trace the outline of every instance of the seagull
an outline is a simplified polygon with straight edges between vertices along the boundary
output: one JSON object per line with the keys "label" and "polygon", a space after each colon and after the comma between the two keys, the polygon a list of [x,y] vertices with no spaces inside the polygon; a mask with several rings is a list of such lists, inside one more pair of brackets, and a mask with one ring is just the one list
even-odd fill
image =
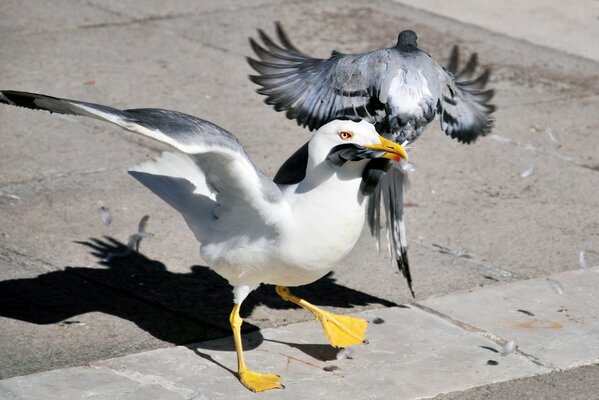
{"label": "seagull", "polygon": [[153,108],[121,110],[102,105],[18,91],[0,91],[0,103],[63,114],[85,116],[112,123],[132,132],[157,140],[174,148],[177,152],[164,152],[156,159],[147,161],[130,169],[131,175],[180,213],[200,244],[200,255],[215,272],[227,279],[233,287],[234,303],[230,318],[238,362],[238,377],[244,386],[255,392],[282,387],[280,376],[250,371],[244,359],[240,329],[243,321],[239,313],[241,304],[248,295],[262,283],[275,285],[277,293],[285,300],[296,304],[312,313],[320,322],[331,345],[342,348],[364,342],[367,322],[359,318],[334,314],[318,308],[293,294],[289,288],[313,282],[330,272],[333,266],[348,254],[358,240],[366,219],[364,195],[360,192],[361,176],[370,159],[383,159],[398,163],[407,160],[407,154],[402,146],[379,135],[372,124],[365,121],[334,120],[320,127],[308,142],[305,177],[295,184],[278,184],[269,179],[255,166],[237,138],[226,130],[210,122],[179,112]]}
{"label": "seagull", "polygon": [[[494,106],[489,103],[494,94],[493,90],[484,90],[490,76],[489,68],[476,77],[477,55],[473,53],[463,68],[459,70],[459,52],[457,46],[453,47],[447,68],[443,68],[428,54],[417,47],[417,34],[411,30],[401,31],[395,46],[357,54],[344,54],[334,50],[328,59],[319,59],[305,54],[292,44],[280,23],[275,22],[278,43],[258,28],[258,35],[262,44],[250,37],[250,44],[258,59],[246,58],[250,65],[259,74],[249,76],[250,80],[259,85],[258,93],[265,96],[265,103],[286,114],[287,118],[296,120],[299,125],[314,130],[332,120],[344,118],[371,122],[384,137],[406,145],[415,141],[435,116],[439,116],[442,130],[449,136],[463,143],[472,143],[480,136],[486,136],[492,129]],[[407,182],[405,169],[386,160],[377,159],[370,162],[364,171],[361,192],[368,197],[367,218],[371,233],[380,248],[380,203],[384,203],[389,251],[406,279],[413,297],[412,282],[407,255],[407,245],[403,212],[403,191]],[[274,182],[289,184],[303,179],[302,173],[285,174],[289,166],[284,164],[281,174],[275,176]],[[305,164],[307,146],[303,146],[288,161],[299,172]]]}

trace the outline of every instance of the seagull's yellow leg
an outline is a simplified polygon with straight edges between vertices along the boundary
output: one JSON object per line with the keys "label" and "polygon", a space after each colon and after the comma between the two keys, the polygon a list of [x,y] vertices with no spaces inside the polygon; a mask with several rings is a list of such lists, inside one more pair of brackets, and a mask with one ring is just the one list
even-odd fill
{"label": "seagull's yellow leg", "polygon": [[276,291],[284,300],[292,302],[309,311],[321,322],[324,331],[331,345],[335,347],[346,347],[357,344],[365,343],[365,333],[367,326],[367,321],[359,318],[352,317],[334,314],[323,310],[294,295],[290,292],[289,288],[281,286],[276,286]]}
{"label": "seagull's yellow leg", "polygon": [[233,332],[238,361],[238,375],[241,382],[245,387],[254,392],[260,392],[271,389],[283,388],[279,375],[269,374],[265,374],[252,371],[247,368],[244,358],[241,337],[241,331],[240,329],[243,321],[239,314],[240,304],[235,304],[235,305],[230,315],[230,322]]}

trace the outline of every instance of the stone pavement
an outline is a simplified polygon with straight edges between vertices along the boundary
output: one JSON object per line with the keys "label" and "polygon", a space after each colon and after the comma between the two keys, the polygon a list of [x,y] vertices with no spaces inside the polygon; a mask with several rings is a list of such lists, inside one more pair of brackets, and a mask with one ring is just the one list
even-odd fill
{"label": "stone pavement", "polygon": [[[562,6],[560,2],[478,2],[394,1],[236,1],[120,2],[112,0],[3,1],[0,6],[0,88],[43,93],[122,107],[161,107],[183,111],[215,122],[236,134],[258,166],[270,177],[285,158],[307,140],[307,132],[264,105],[247,77],[252,71],[243,58],[251,54],[247,39],[258,27],[272,33],[274,20],[281,20],[295,44],[307,53],[326,58],[332,48],[349,53],[394,44],[398,31],[409,27],[418,32],[420,46],[438,59],[444,60],[457,42],[465,54],[476,51],[482,64],[494,68],[490,85],[497,89],[496,134],[467,147],[445,138],[434,123],[409,153],[417,167],[408,196],[408,241],[418,303],[508,341],[494,314],[473,321],[450,302],[453,297],[472,302],[463,291],[512,287],[529,278],[541,278],[579,268],[579,253],[584,250],[588,266],[599,265],[599,135],[598,2],[587,0]],[[88,374],[90,369],[60,369],[101,363],[115,357],[229,336],[227,317],[232,299],[227,283],[209,270],[197,256],[197,244],[178,215],[125,174],[127,168],[160,153],[161,146],[96,121],[1,106],[0,110],[0,378],[11,378],[51,370]],[[386,256],[378,256],[366,234],[335,274],[297,292],[316,303],[339,313],[385,313],[385,324],[371,325],[372,344],[355,352],[372,349],[377,328],[399,324],[397,334],[435,341],[399,318],[407,318],[405,309],[381,309],[413,300]],[[254,337],[275,338],[293,324],[310,320],[308,315],[281,302],[268,286],[251,295],[244,307],[249,330],[260,328]],[[109,253],[120,249],[143,215],[151,215],[148,229],[155,237],[142,243],[141,254],[108,263],[99,262]],[[588,381],[594,366],[546,377]],[[560,343],[562,330],[540,329],[548,343]],[[252,358],[271,350],[271,343],[262,339],[250,353]],[[98,209],[108,206],[114,222],[103,226]],[[546,371],[565,367],[558,360],[540,358]],[[436,371],[428,371],[425,377],[415,375],[414,384],[430,385]],[[482,372],[457,372],[465,383]],[[553,311],[553,304],[540,304],[534,314]],[[114,373],[96,368],[98,383]],[[277,364],[290,390],[294,379]],[[586,349],[580,344],[571,345],[572,357]],[[523,379],[519,387],[532,388],[539,382]],[[490,370],[515,362],[510,355]],[[531,356],[555,354],[536,347]],[[430,303],[432,295],[446,299],[443,305]],[[535,337],[519,340],[534,349]],[[429,312],[418,308],[413,314],[430,317]],[[299,340],[293,331],[283,341]],[[448,389],[457,390],[489,381],[476,383]],[[223,369],[211,368],[217,378]],[[566,365],[581,365],[571,358]]]}
{"label": "stone pavement", "polygon": [[[368,344],[337,351],[327,344],[317,322],[313,321],[266,329],[246,335],[244,339],[253,350],[246,352],[249,365],[255,370],[281,374],[286,389],[261,393],[264,399],[312,399],[316,398],[381,399],[420,399],[494,383],[599,363],[599,309],[595,306],[599,300],[599,267],[561,273],[547,279],[540,278],[484,288],[467,293],[453,294],[397,307],[368,310],[357,314],[369,321]],[[56,370],[0,381],[0,399],[145,399],[250,399],[256,396],[238,383],[235,376],[236,357],[231,337],[142,353],[92,363],[88,366]],[[568,394],[575,399],[575,391]]]}

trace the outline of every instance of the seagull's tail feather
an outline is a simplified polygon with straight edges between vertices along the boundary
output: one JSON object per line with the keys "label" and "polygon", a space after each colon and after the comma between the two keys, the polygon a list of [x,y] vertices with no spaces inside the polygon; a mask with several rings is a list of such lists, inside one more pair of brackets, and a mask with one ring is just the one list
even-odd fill
{"label": "seagull's tail feather", "polygon": [[131,175],[181,214],[197,239],[201,242],[205,232],[209,227],[215,218],[212,212],[217,204],[206,183],[203,179],[203,175],[201,171],[188,157],[168,152],[164,152],[158,159],[145,162],[130,169],[129,174]]}

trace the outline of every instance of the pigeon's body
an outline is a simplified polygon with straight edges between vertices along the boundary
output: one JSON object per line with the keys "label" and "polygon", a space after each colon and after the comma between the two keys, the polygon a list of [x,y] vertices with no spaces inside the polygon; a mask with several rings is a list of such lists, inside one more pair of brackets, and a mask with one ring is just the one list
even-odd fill
{"label": "pigeon's body", "polygon": [[287,117],[312,130],[333,119],[346,118],[364,119],[376,125],[379,130],[401,142],[415,140],[427,124],[440,114],[442,129],[449,135],[467,144],[490,131],[493,121],[490,115],[495,108],[488,103],[493,94],[492,90],[483,91],[489,76],[488,70],[473,79],[477,61],[475,54],[461,72],[457,73],[458,52],[454,49],[448,71],[416,46],[416,34],[412,31],[402,31],[394,47],[381,49],[359,54],[345,54],[334,51],[329,59],[318,59],[306,55],[293,46],[278,24],[277,31],[282,45],[278,45],[259,30],[264,48],[251,39],[251,44],[260,60],[248,59],[251,66],[261,75],[254,75],[249,78],[263,87],[257,91],[266,96],[265,102],[274,106],[276,111],[286,111]]}

